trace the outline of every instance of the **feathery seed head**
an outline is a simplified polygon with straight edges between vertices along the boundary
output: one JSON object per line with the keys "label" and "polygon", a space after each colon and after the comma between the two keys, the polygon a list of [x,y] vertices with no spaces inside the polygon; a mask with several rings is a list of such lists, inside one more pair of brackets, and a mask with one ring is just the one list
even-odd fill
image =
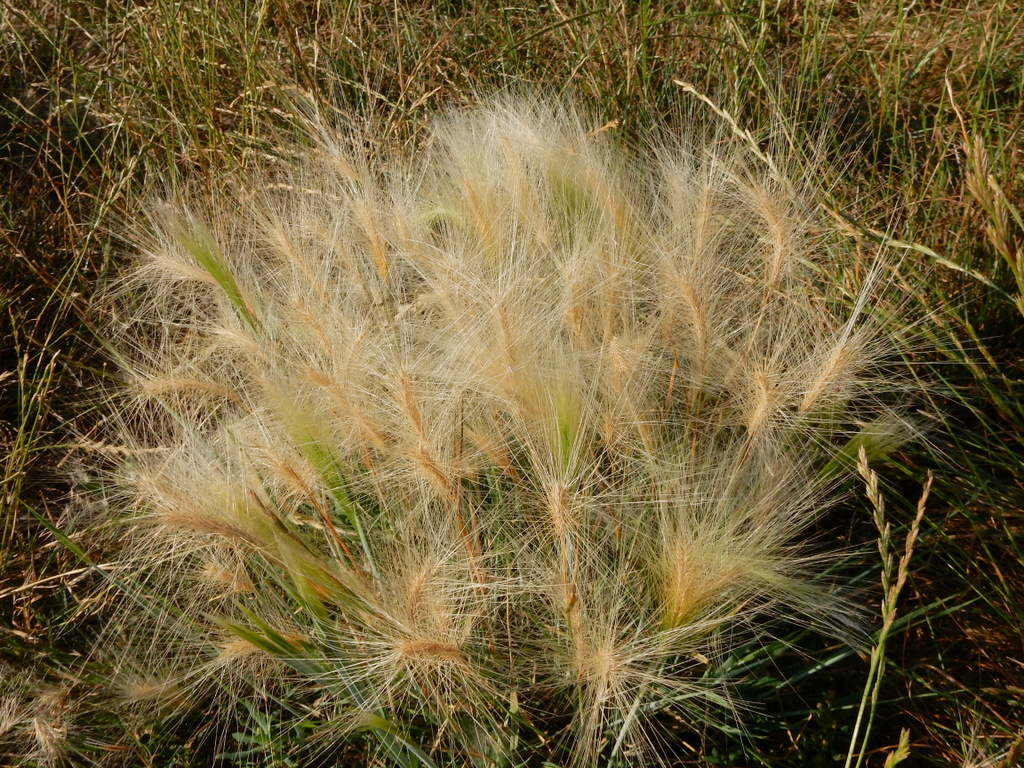
{"label": "feathery seed head", "polygon": [[[714,694],[688,670],[693,658],[715,658],[728,626],[753,626],[780,602],[812,615],[822,605],[812,562],[795,543],[826,502],[857,440],[888,448],[856,425],[898,422],[877,406],[883,385],[876,366],[886,347],[865,309],[870,283],[850,311],[821,275],[842,258],[805,200],[742,146],[690,137],[621,148],[612,130],[595,132],[574,110],[523,101],[500,101],[437,121],[432,140],[415,153],[370,153],[313,120],[308,128],[319,148],[272,179],[254,178],[233,202],[190,200],[153,219],[138,270],[124,283],[120,340],[131,405],[121,438],[135,447],[120,469],[121,510],[144,535],[136,579],[166,603],[153,636],[206,654],[188,673],[266,685],[273,658],[319,684],[360,722],[380,716],[418,728],[426,723],[464,743],[509,744],[503,702],[572,715],[578,764],[643,741],[644,712]],[[181,586],[183,573],[199,573],[206,587],[194,596]]]}

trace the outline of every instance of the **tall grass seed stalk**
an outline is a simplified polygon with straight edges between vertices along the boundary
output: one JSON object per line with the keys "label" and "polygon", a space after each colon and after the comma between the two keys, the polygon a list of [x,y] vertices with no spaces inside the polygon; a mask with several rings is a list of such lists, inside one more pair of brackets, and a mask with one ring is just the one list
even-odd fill
{"label": "tall grass seed stalk", "polygon": [[698,730],[725,717],[733,699],[714,671],[731,646],[779,615],[849,637],[856,613],[821,575],[830,559],[805,541],[864,447],[870,457],[895,445],[906,427],[890,406],[892,340],[883,338],[870,312],[878,290],[869,264],[851,293],[852,252],[815,211],[807,167],[777,156],[767,168],[762,151],[719,131],[701,129],[624,148],[614,130],[599,131],[574,110],[523,99],[502,99],[438,118],[428,139],[414,152],[369,151],[373,138],[310,118],[305,156],[219,197],[192,195],[155,207],[139,228],[137,267],[119,284],[113,346],[128,384],[109,404],[125,456],[110,475],[125,542],[119,573],[129,597],[119,629],[127,697],[184,711],[214,696],[301,695],[328,702],[342,736],[359,727],[375,729],[381,749],[399,764],[644,763],[658,754],[657,714],[673,709]]}

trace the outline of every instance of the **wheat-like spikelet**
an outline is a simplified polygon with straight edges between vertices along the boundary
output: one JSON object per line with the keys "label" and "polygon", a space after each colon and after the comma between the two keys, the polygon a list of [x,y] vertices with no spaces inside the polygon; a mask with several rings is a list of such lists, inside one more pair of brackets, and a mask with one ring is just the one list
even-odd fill
{"label": "wheat-like spikelet", "polygon": [[[818,223],[797,179],[780,180],[743,146],[693,137],[623,149],[612,132],[600,132],[571,110],[511,99],[440,119],[418,152],[369,155],[362,140],[311,121],[312,148],[278,177],[252,179],[235,199],[188,200],[157,208],[141,239],[139,267],[121,286],[117,340],[127,379],[121,439],[133,448],[115,475],[130,530],[137,598],[154,618],[132,643],[153,657],[185,664],[178,684],[198,694],[204,675],[229,686],[267,686],[277,658],[324,689],[354,727],[376,723],[422,735],[434,758],[460,764],[474,750],[517,761],[548,749],[547,758],[590,765],[601,755],[643,749],[651,712],[680,705],[699,721],[702,701],[723,698],[700,668],[720,657],[726,641],[781,608],[841,632],[850,613],[813,579],[819,563],[797,543],[837,485],[843,443],[874,418],[884,386],[878,366],[887,346],[864,308],[869,284],[851,312],[828,272],[842,267],[840,244]],[[571,723],[555,742],[518,737],[524,723]],[[856,440],[895,433],[879,421]],[[395,750],[394,731],[377,729]]]}
{"label": "wheat-like spikelet", "polygon": [[36,678],[31,672],[2,663],[0,667],[0,757],[6,764],[48,766],[64,765],[78,752],[84,731],[78,721],[84,698],[69,684],[53,685]]}

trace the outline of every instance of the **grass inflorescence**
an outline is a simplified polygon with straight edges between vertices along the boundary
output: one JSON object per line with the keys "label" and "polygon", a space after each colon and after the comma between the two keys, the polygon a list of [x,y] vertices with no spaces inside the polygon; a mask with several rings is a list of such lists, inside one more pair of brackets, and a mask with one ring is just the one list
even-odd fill
{"label": "grass inflorescence", "polygon": [[129,391],[114,401],[123,415],[115,506],[132,532],[127,577],[155,608],[127,642],[179,680],[172,694],[200,696],[240,678],[273,689],[286,665],[324,690],[351,728],[374,724],[395,759],[519,762],[533,753],[579,765],[649,751],[652,715],[675,706],[698,728],[728,716],[730,694],[714,671],[732,646],[778,611],[850,639],[857,634],[854,606],[818,577],[828,559],[802,540],[854,468],[856,449],[884,454],[910,429],[884,396],[897,388],[883,377],[895,347],[865,306],[880,299],[871,269],[851,306],[827,276],[847,267],[842,238],[824,224],[809,193],[755,147],[712,132],[624,148],[617,136],[566,108],[508,98],[439,118],[425,147],[415,152],[367,153],[367,139],[311,120],[311,145],[277,175],[249,177],[228,198],[179,200],[153,210],[137,268],[122,282],[114,332]]}

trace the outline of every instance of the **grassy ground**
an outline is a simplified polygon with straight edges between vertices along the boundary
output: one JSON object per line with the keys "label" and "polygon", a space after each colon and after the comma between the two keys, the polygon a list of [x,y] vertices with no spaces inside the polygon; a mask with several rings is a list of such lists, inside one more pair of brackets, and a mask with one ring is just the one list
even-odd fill
{"label": "grassy ground", "polygon": [[[94,391],[110,381],[98,328],[105,318],[98,288],[122,266],[126,247],[115,235],[147,189],[172,177],[212,186],[229,171],[278,162],[299,94],[309,94],[356,120],[369,109],[381,118],[380,142],[413,143],[437,108],[466,104],[497,89],[536,88],[588,104],[626,136],[652,125],[677,130],[684,114],[722,121],[676,81],[690,83],[755,134],[777,124],[779,113],[800,129],[824,136],[834,172],[828,203],[840,224],[869,251],[883,237],[902,259],[893,280],[905,286],[906,315],[918,340],[912,368],[928,386],[918,410],[929,437],[880,470],[899,546],[929,468],[936,478],[890,642],[867,764],[880,766],[907,727],[913,764],[1020,765],[1024,757],[1021,696],[1024,689],[1024,409],[1020,328],[1024,311],[1024,7],[1013,2],[812,3],[724,0],[673,4],[603,0],[515,5],[482,2],[329,3],[275,0],[213,4],[7,0],[0,5],[0,312],[0,461],[4,465],[0,502],[0,696],[0,733],[8,764],[84,763],[106,759],[131,765],[209,765],[216,739],[202,722],[141,722],[89,694],[103,664],[83,664],[111,596],[83,560],[102,562],[105,555],[90,532],[103,518],[89,494],[92,467],[113,447],[100,443]],[[754,649],[745,687],[762,707],[747,718],[745,736],[679,734],[683,764],[826,766],[844,759],[868,665],[866,655],[808,637],[797,654],[785,644]],[[240,704],[235,729],[243,735],[223,764],[276,765],[302,759],[304,733],[274,729],[276,714]],[[828,523],[859,544],[876,536],[862,500]],[[866,607],[878,610],[877,556],[860,554]],[[349,755],[319,755],[326,764],[361,760],[358,741]]]}

